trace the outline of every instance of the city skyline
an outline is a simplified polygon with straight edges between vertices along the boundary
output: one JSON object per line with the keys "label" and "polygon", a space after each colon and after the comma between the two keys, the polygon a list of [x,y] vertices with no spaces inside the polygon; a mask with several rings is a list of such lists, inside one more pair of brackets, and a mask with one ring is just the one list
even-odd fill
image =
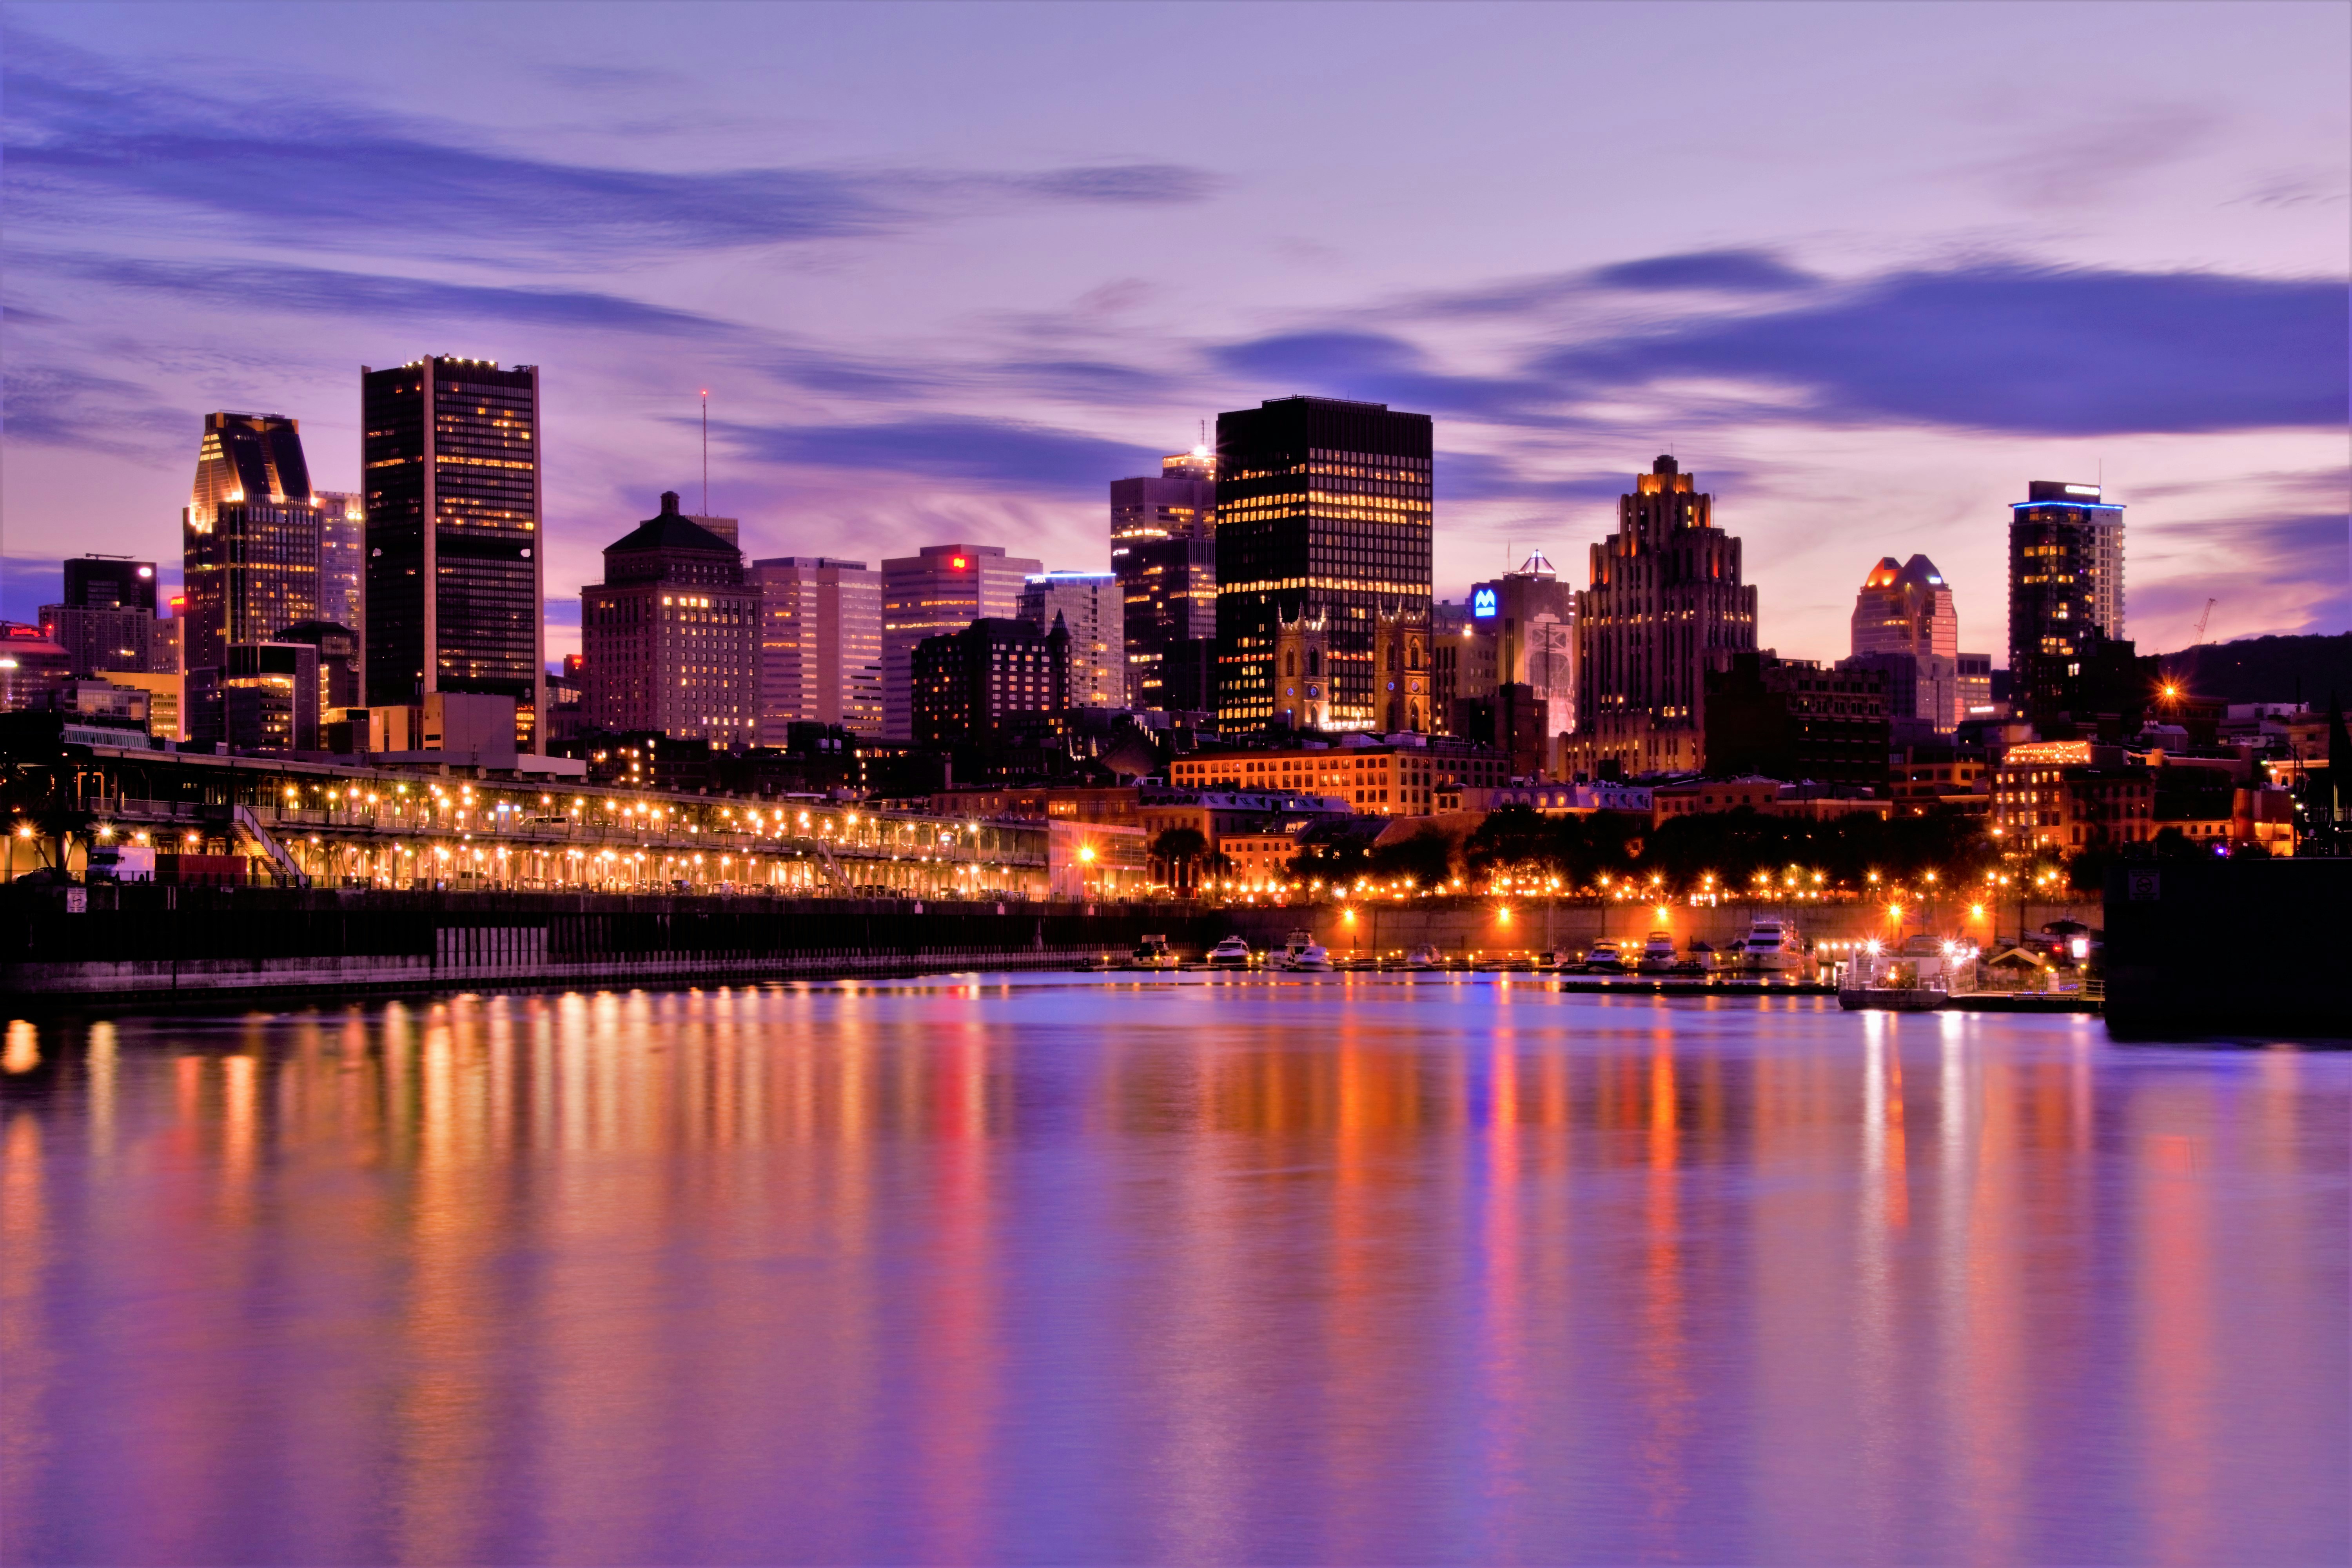
{"label": "city skyline", "polygon": [[[2146,648],[2181,647],[2210,596],[2214,638],[2352,626],[2344,561],[2344,106],[2324,63],[2343,56],[2342,15],[2299,7],[2171,8],[2116,37],[2098,8],[1636,11],[1412,13],[1338,38],[1279,6],[1259,22],[1349,64],[1334,79],[1395,85],[1425,58],[1433,112],[1393,128],[1334,88],[1310,99],[1337,127],[1327,142],[1236,79],[1218,117],[1126,115],[1106,134],[1097,101],[1115,63],[1172,48],[1210,14],[1134,7],[1037,59],[1038,12],[939,13],[936,36],[915,40],[849,9],[794,10],[815,68],[790,58],[778,13],[709,11],[656,38],[635,12],[486,95],[477,74],[542,40],[524,12],[436,15],[377,46],[436,68],[352,76],[333,13],[287,13],[229,65],[219,29],[191,17],[8,10],[10,375],[4,616],[29,619],[62,555],[91,548],[163,557],[194,423],[213,407],[273,407],[300,420],[322,486],[356,485],[358,411],[350,368],[435,351],[547,366],[549,657],[577,647],[575,586],[595,581],[594,552],[660,488],[699,495],[698,390],[712,389],[712,508],[744,518],[746,554],[824,553],[851,531],[868,559],[975,537],[1064,570],[1103,570],[1102,484],[1154,470],[1217,412],[1297,394],[1384,401],[1436,417],[1436,593],[1451,599],[1535,548],[1569,562],[1608,531],[1620,475],[1665,450],[1706,473],[1764,594],[1759,642],[1804,658],[1838,655],[1856,576],[1882,553],[1930,554],[1959,586],[1962,644],[1999,648],[2006,508],[2032,476],[2097,481],[2133,510],[2132,635]],[[1982,99],[1998,65],[2097,50],[2101,70],[2062,108]],[[1671,59],[1692,81],[1696,120],[1673,134],[1617,130],[1643,66]],[[478,241],[462,263],[415,238],[435,202]],[[259,191],[289,205],[264,254],[244,237]],[[1748,159],[1697,157],[1736,117],[1754,127]],[[301,132],[223,135],[259,101]],[[1565,73],[1559,93],[1528,89],[1536,64]]]}

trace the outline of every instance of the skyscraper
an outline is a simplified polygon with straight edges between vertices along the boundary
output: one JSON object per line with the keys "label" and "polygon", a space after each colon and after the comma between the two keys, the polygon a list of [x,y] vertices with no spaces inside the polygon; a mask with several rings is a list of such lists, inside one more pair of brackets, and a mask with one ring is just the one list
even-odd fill
{"label": "skyscraper", "polygon": [[1916,554],[1906,563],[1885,556],[1866,574],[1851,617],[1851,656],[1839,668],[1878,668],[1885,677],[1886,709],[1890,721],[1911,721],[1948,734],[1962,718],[1958,673],[1958,631],[1953,590],[1933,563],[1923,554]]}
{"label": "skyscraper", "polygon": [[1217,447],[1217,717],[1221,727],[1235,731],[1280,722],[1347,731],[1428,731],[1431,727],[1430,625],[1433,426],[1428,416],[1391,411],[1386,405],[1295,396],[1219,416]]}
{"label": "skyscraper", "polygon": [[858,735],[879,736],[883,723],[881,654],[882,574],[862,563],[822,557],[782,557],[754,561],[751,576],[761,596],[760,745],[786,746],[789,725],[797,722],[838,726]]}
{"label": "skyscraper", "polygon": [[1216,622],[1214,516],[1215,458],[1203,447],[1163,458],[1161,476],[1116,479],[1110,482],[1111,564],[1120,584],[1124,605],[1122,639],[1128,672],[1126,705],[1145,709],[1186,708],[1187,703],[1164,701],[1162,667],[1172,647],[1181,641],[1214,639]]}
{"label": "skyscraper", "polygon": [[912,740],[912,655],[916,645],[931,637],[961,630],[976,619],[1015,617],[1024,579],[1044,570],[1040,561],[1008,557],[1002,547],[957,543],[924,547],[916,556],[884,559],[882,649],[885,737],[895,740]]}
{"label": "skyscraper", "polygon": [[1124,708],[1127,669],[1123,650],[1124,606],[1120,579],[1114,574],[1053,572],[1025,580],[1018,616],[1042,631],[1050,631],[1057,618],[1065,623],[1070,635],[1067,704],[1073,708]]}
{"label": "skyscraper", "polygon": [[219,669],[231,644],[268,642],[284,626],[317,618],[320,518],[296,420],[278,415],[223,412],[206,415],[190,504],[184,511],[184,661],[189,671]]}
{"label": "skyscraper", "polygon": [[362,442],[367,547],[362,654],[370,705],[415,705],[435,691],[504,695],[517,702],[517,742],[525,752],[539,752],[544,701],[543,570],[539,374],[533,365],[503,370],[493,362],[435,356],[388,370],[362,369]]}
{"label": "skyscraper", "polygon": [[586,722],[617,732],[657,732],[674,739],[703,739],[716,746],[742,747],[755,740],[760,701],[760,593],[746,575],[740,549],[680,513],[676,492],[665,492],[660,512],[604,549],[605,581],[582,590]]}
{"label": "skyscraper", "polygon": [[2123,508],[2103,500],[2100,486],[2041,480],[2029,482],[2029,500],[2012,504],[2010,530],[2009,656],[2013,703],[2020,711],[2040,721],[2079,707],[2085,668],[2104,658],[2102,645],[2124,641]]}
{"label": "skyscraper", "polygon": [[320,491],[320,521],[318,619],[362,631],[365,572],[365,499],[361,492]]}
{"label": "skyscraper", "polygon": [[1757,650],[1757,591],[1741,584],[1741,542],[1712,525],[1712,496],[1699,492],[1672,456],[1660,456],[1619,503],[1619,529],[1590,550],[1591,587],[1578,595],[1579,679],[1577,729],[1567,748],[1570,771],[1598,774],[1611,762],[1628,773],[1700,769],[1705,765],[1705,674],[1727,667],[1731,655]]}

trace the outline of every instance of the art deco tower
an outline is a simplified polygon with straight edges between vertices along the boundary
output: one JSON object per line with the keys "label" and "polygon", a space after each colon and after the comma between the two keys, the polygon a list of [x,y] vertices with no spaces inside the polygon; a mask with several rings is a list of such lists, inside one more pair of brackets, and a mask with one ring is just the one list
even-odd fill
{"label": "art deco tower", "polygon": [[1620,503],[1619,530],[1591,549],[1591,587],[1578,595],[1579,679],[1577,729],[1568,747],[1570,770],[1598,774],[1603,763],[1614,762],[1626,774],[1703,769],[1705,674],[1757,647],[1757,590],[1741,584],[1741,543],[1712,524],[1712,497],[1698,491],[1673,457],[1661,456]]}
{"label": "art deco tower", "polygon": [[369,704],[412,705],[435,690],[505,695],[517,701],[517,742],[528,752],[541,750],[544,711],[543,570],[539,374],[533,365],[503,370],[489,361],[432,356],[391,370],[362,369],[362,467],[366,517],[365,649]]}

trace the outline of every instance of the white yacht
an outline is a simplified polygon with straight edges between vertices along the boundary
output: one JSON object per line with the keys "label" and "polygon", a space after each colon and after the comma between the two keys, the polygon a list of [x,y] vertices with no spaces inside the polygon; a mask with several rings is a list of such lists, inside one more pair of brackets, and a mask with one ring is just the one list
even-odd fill
{"label": "white yacht", "polygon": [[1207,963],[1213,968],[1244,969],[1249,966],[1252,961],[1252,952],[1245,940],[1238,935],[1227,937],[1212,948],[1207,955]]}
{"label": "white yacht", "polygon": [[1336,968],[1327,949],[1322,944],[1310,941],[1289,956],[1288,966],[1292,971],[1308,973],[1328,973]]}
{"label": "white yacht", "polygon": [[1638,963],[1639,972],[1645,973],[1663,973],[1671,971],[1677,962],[1677,952],[1672,933],[1666,931],[1654,931],[1648,935]]}
{"label": "white yacht", "polygon": [[1627,969],[1616,942],[1604,940],[1594,942],[1586,954],[1582,967],[1587,973],[1623,973]]}
{"label": "white yacht", "polygon": [[1745,968],[1784,973],[1801,968],[1803,961],[1803,948],[1793,921],[1768,917],[1753,921],[1749,931],[1738,949],[1738,963]]}
{"label": "white yacht", "polygon": [[1403,965],[1408,970],[1430,970],[1439,968],[1441,960],[1437,949],[1432,944],[1423,944],[1411,949],[1404,957]]}

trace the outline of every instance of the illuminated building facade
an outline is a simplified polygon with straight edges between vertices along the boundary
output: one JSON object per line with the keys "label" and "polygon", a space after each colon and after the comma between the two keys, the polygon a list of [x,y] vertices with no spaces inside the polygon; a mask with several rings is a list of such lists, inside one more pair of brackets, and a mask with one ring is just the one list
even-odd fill
{"label": "illuminated building facade", "polygon": [[2077,740],[2039,742],[2011,747],[2003,753],[1993,778],[1991,814],[1994,834],[2011,850],[2068,854],[2093,848],[2115,848],[2154,837],[2155,773],[2148,768],[2130,765],[2122,748]]}
{"label": "illuminated building facade", "polygon": [[2029,500],[2012,504],[2010,530],[2009,656],[2013,704],[2026,716],[2044,724],[2085,706],[2084,678],[2107,659],[2105,645],[2124,642],[2123,508],[2104,501],[2100,486],[2039,480],[2029,483]]}
{"label": "illuminated building facade", "polygon": [[1113,709],[1126,707],[1127,666],[1124,655],[1124,605],[1122,584],[1115,574],[1054,572],[1025,580],[1018,617],[1045,631],[1059,620],[1066,626],[1070,638],[1068,705],[1075,708]]}
{"label": "illuminated building facade", "polygon": [[1026,578],[1044,572],[1042,562],[1007,556],[1002,547],[957,543],[926,547],[911,557],[884,559],[882,603],[883,737],[901,741],[914,738],[913,657],[916,646],[927,638],[961,630],[980,618],[1014,618]]}
{"label": "illuminated building facade", "polygon": [[1591,587],[1577,595],[1578,676],[1577,727],[1565,750],[1566,771],[1597,776],[1609,763],[1629,774],[1705,768],[1706,674],[1757,647],[1757,590],[1741,583],[1741,542],[1712,524],[1712,501],[1670,456],[1662,456],[1619,502],[1619,529],[1590,550]]}
{"label": "illuminated building facade", "polygon": [[365,500],[361,492],[320,491],[319,495],[320,517],[319,571],[319,619],[358,630],[363,626],[365,568]]}
{"label": "illuminated building facade", "polygon": [[754,744],[760,711],[761,658],[761,593],[747,578],[740,549],[678,511],[678,495],[665,491],[660,512],[604,549],[605,582],[583,588],[582,627],[586,722],[615,733],[648,733],[734,748]]}
{"label": "illuminated building facade", "polygon": [[545,670],[539,372],[533,365],[502,369],[494,362],[436,356],[362,374],[362,461],[366,551],[362,641],[369,705],[413,705],[435,691],[503,695],[515,700],[518,745],[530,753],[542,750]]}
{"label": "illuminated building facade", "polygon": [[1195,700],[1169,700],[1165,687],[1165,663],[1179,642],[1213,642],[1216,628],[1215,458],[1203,447],[1163,458],[1161,475],[1112,480],[1110,488],[1111,563],[1123,596],[1122,645],[1128,672],[1126,705],[1141,709],[1194,709]]}
{"label": "illuminated building facade", "polygon": [[861,562],[822,557],[779,557],[754,561],[751,571],[761,597],[759,744],[774,747],[787,746],[792,723],[835,725],[857,736],[879,736],[883,727],[882,651],[882,574]]}
{"label": "illuminated building facade", "polygon": [[1505,783],[1508,760],[1488,748],[1430,744],[1362,745],[1214,752],[1177,757],[1170,764],[1170,785],[1178,790],[1231,790],[1268,792],[1286,797],[1318,797],[1346,802],[1356,816],[1428,816],[1437,810],[1436,794],[1450,787],[1492,787]]}
{"label": "illuminated building facade", "polygon": [[[1426,731],[1431,728],[1432,420],[1378,404],[1294,396],[1218,416],[1216,720],[1228,731],[1281,724],[1345,731]],[[1382,643],[1384,616],[1392,638]]]}
{"label": "illuminated building facade", "polygon": [[280,415],[216,412],[206,416],[189,507],[184,510],[184,663],[190,670],[218,670],[231,644],[268,642],[285,626],[318,617],[320,504],[311,486],[297,421]]}
{"label": "illuminated building facade", "polygon": [[1851,617],[1851,655],[1840,668],[1875,668],[1885,678],[1889,718],[1936,734],[1949,734],[1966,714],[1958,680],[1958,630],[1952,589],[1930,559],[1916,553],[1906,563],[1885,556],[1866,574]]}

